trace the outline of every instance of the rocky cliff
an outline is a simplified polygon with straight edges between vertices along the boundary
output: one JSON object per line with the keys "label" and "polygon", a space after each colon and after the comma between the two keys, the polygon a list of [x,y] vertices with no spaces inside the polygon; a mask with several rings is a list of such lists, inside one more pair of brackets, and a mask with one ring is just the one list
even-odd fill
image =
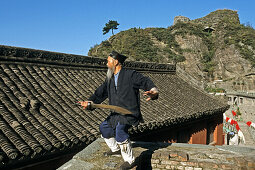
{"label": "rocky cliff", "polygon": [[[105,57],[113,49],[118,51],[128,56],[129,60],[161,62],[166,63],[176,63],[179,68],[183,70],[188,74],[192,76],[198,81],[210,86],[223,88],[227,90],[236,90],[255,91],[255,31],[251,26],[240,24],[239,18],[237,12],[225,9],[212,12],[206,16],[195,20],[190,20],[186,17],[177,16],[173,25],[167,28],[145,28],[147,29],[134,28],[118,33],[102,43],[91,48],[88,54],[90,56]],[[222,80],[222,82],[215,85],[214,80]]]}

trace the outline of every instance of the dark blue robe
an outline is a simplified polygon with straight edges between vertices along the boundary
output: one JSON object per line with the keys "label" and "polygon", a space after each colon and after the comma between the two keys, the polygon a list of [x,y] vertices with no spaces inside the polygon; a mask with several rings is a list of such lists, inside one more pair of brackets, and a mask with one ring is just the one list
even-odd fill
{"label": "dark blue robe", "polygon": [[108,118],[106,119],[111,126],[115,127],[119,121],[120,124],[134,125],[138,125],[143,120],[140,109],[140,100],[139,89],[143,89],[144,91],[148,91],[155,87],[154,83],[148,78],[139,73],[134,70],[130,70],[122,68],[119,73],[117,84],[117,88],[115,87],[114,76],[108,81],[106,80],[102,85],[98,87],[93,95],[88,99],[94,103],[99,104],[109,97],[109,104],[122,107],[132,112],[132,115],[121,115],[115,112],[111,112]]}

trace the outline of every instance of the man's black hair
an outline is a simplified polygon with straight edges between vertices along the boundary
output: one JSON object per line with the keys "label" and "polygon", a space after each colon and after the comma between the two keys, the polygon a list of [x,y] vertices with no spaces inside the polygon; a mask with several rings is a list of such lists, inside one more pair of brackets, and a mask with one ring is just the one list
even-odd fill
{"label": "man's black hair", "polygon": [[115,59],[116,59],[122,64],[123,64],[127,57],[123,55],[118,53],[119,52],[113,51],[108,55],[110,56]]}

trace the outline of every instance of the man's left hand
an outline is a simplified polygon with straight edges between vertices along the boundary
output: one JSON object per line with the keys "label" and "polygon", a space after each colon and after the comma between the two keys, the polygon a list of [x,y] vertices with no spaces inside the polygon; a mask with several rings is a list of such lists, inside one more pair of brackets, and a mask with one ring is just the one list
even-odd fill
{"label": "man's left hand", "polygon": [[147,96],[149,97],[145,100],[147,101],[151,100],[155,100],[158,99],[158,90],[155,88],[153,88],[149,91],[145,91],[143,95],[146,96]]}

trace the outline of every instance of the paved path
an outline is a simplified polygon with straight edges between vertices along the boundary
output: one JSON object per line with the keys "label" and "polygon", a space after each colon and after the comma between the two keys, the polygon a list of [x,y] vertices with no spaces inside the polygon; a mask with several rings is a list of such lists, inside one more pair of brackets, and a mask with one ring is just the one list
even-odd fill
{"label": "paved path", "polygon": [[247,124],[243,122],[238,122],[238,124],[240,128],[244,135],[245,139],[245,145],[250,146],[255,146],[255,143],[248,129],[249,128],[251,127],[247,126]]}

